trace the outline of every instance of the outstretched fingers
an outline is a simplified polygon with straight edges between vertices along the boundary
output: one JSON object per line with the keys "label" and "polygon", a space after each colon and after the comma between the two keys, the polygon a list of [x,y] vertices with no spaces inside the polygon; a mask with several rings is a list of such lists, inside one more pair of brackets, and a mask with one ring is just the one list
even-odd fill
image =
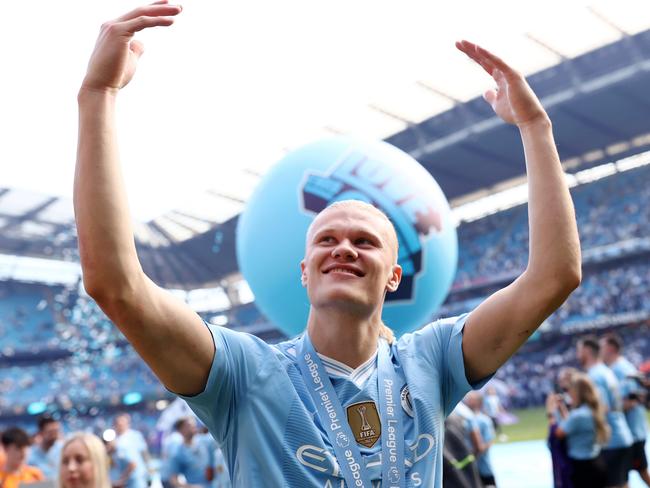
{"label": "outstretched fingers", "polygon": [[150,27],[164,26],[168,26],[172,25],[174,21],[174,17],[148,16],[140,16],[121,23],[122,25],[127,32],[134,33]]}
{"label": "outstretched fingers", "polygon": [[500,58],[489,51],[476,44],[463,39],[462,41],[456,42],[456,47],[473,60],[482,66],[486,72],[492,76],[498,75],[498,71],[502,73],[507,77],[512,75],[516,75],[516,71],[510,67],[507,63]]}
{"label": "outstretched fingers", "polygon": [[115,22],[126,22],[141,17],[172,17],[179,14],[182,10],[181,5],[171,5],[167,3],[167,0],[162,0],[149,5],[141,6],[117,18]]}

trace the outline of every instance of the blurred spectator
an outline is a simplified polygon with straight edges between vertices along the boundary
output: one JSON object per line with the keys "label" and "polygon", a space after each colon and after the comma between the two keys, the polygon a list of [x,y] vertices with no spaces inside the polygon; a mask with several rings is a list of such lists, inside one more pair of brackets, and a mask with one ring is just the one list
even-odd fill
{"label": "blurred spectator", "polygon": [[61,438],[61,427],[58,421],[49,416],[42,416],[38,422],[38,439],[31,448],[27,463],[40,469],[47,479],[56,479],[58,476],[58,470],[63,442]]}
{"label": "blurred spectator", "polygon": [[648,428],[645,407],[645,390],[639,382],[639,371],[622,355],[623,341],[617,334],[610,333],[600,339],[601,348],[603,361],[614,373],[619,381],[623,398],[623,407],[628,425],[633,436],[631,468],[637,471],[647,486],[650,486],[650,475],[648,471],[648,464],[645,452],[645,446]]}
{"label": "blurred spectator", "polygon": [[63,444],[59,472],[59,488],[111,488],[109,477],[109,460],[103,443],[97,436],[88,433],[78,432],[67,438]]}
{"label": "blurred spectator", "polygon": [[116,439],[106,440],[105,448],[110,460],[110,464],[109,477],[113,488],[146,488],[145,480],[140,476],[135,476],[137,467],[137,452],[131,448],[118,444]]}
{"label": "blurred spectator", "polygon": [[192,417],[185,417],[179,421],[178,430],[183,438],[183,442],[175,448],[169,460],[169,465],[170,481],[171,485],[177,488],[183,487],[190,488],[202,487],[203,488],[210,488],[211,480],[206,479],[206,475],[210,466],[209,456],[202,445],[196,440],[197,428],[195,419]]}
{"label": "blurred spectator", "polygon": [[211,488],[230,488],[230,478],[223,452],[212,436],[209,432],[206,426],[202,425],[196,435],[197,444],[199,444],[207,455],[207,465],[206,479],[211,482]]}
{"label": "blurred spectator", "polygon": [[6,458],[4,466],[0,471],[0,485],[3,488],[17,488],[21,485],[41,481],[45,479],[42,472],[37,468],[26,464],[30,443],[29,437],[25,431],[15,426],[4,431],[0,437],[5,452]]}
{"label": "blurred spectator", "polygon": [[116,438],[117,447],[125,451],[129,451],[135,454],[135,461],[136,465],[131,477],[135,478],[130,486],[135,487],[147,486],[149,483],[149,467],[150,457],[147,444],[141,432],[131,428],[131,419],[129,413],[123,412],[114,417],[114,426],[117,437]]}
{"label": "blurred spectator", "polygon": [[478,468],[481,480],[485,487],[495,487],[496,483],[493,469],[490,457],[490,449],[493,443],[495,436],[495,431],[493,422],[482,410],[484,402],[481,393],[477,391],[472,391],[465,396],[464,403],[471,409],[474,414],[474,428],[478,430],[477,435],[472,435],[471,439],[473,443],[474,452],[478,460]]}
{"label": "blurred spectator", "polygon": [[603,457],[607,467],[607,487],[617,487],[626,485],[629,467],[631,463],[633,438],[625,419],[619,385],[615,375],[600,359],[600,348],[598,340],[593,336],[584,336],[577,343],[576,353],[578,360],[597,389],[599,400],[605,408],[607,422],[610,429],[611,436],[607,445],[603,447]]}
{"label": "blurred spectator", "polygon": [[547,401],[547,412],[551,424],[557,424],[553,432],[555,437],[567,439],[567,451],[571,464],[571,482],[573,488],[604,488],[611,485],[606,483],[608,470],[600,457],[601,447],[607,443],[610,433],[605,417],[604,406],[600,401],[595,386],[588,376],[582,373],[573,373],[570,378],[568,393],[571,400],[571,409],[568,410],[561,396],[556,394],[549,395]]}

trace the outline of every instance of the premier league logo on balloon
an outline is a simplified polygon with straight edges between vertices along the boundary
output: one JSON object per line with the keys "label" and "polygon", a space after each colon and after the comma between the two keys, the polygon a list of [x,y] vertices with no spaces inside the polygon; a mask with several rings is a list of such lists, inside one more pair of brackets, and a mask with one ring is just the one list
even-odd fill
{"label": "premier league logo on balloon", "polygon": [[382,318],[398,335],[424,325],[444,300],[455,274],[457,259],[457,238],[448,203],[439,186],[428,172],[408,154],[384,142],[366,142],[340,137],[309,144],[289,154],[272,168],[257,188],[240,218],[237,233],[237,254],[240,268],[255,296],[257,306],[273,323],[290,336],[300,333],[306,327],[309,305],[306,293],[300,282],[300,262],[304,255],[305,237],[308,226],[318,212],[335,201],[354,199],[371,203],[385,213],[394,224],[399,240],[399,263],[403,269],[403,277],[398,291],[387,295]]}

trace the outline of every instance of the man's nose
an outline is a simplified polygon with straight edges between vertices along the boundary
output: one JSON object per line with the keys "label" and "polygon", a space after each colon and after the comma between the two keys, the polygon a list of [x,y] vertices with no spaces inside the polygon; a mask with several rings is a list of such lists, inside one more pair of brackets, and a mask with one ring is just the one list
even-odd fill
{"label": "man's nose", "polygon": [[358,255],[354,247],[350,241],[346,239],[339,242],[332,250],[332,257],[336,259],[352,260],[357,259]]}

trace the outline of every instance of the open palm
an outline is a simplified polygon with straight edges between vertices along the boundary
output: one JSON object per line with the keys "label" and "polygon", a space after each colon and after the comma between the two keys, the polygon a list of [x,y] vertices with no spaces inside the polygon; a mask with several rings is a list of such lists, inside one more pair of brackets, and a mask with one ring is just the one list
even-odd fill
{"label": "open palm", "polygon": [[497,88],[486,91],[484,97],[499,117],[508,123],[520,126],[528,124],[537,120],[547,119],[547,115],[538,99],[522,75],[513,69],[498,57],[481,47],[468,41],[464,40],[456,43],[456,47],[481,66],[496,82]]}
{"label": "open palm", "polygon": [[163,0],[146,6],[140,7],[112,21],[105,23],[102,27],[88,66],[87,73],[82,86],[86,89],[112,91],[116,91],[127,85],[134,75],[138,60],[144,49],[142,43],[133,39],[135,33],[144,29],[157,26],[170,26],[173,22],[173,16],[177,15],[181,10],[180,6],[168,5],[167,0]]}

